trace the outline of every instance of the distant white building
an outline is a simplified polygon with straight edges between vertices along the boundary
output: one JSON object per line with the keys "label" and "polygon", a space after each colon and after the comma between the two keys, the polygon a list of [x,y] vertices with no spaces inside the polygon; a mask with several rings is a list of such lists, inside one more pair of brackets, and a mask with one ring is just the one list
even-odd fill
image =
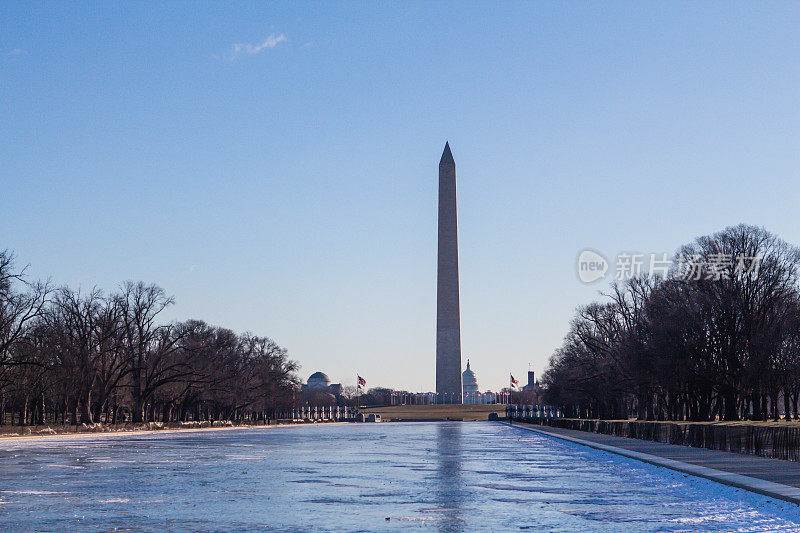
{"label": "distant white building", "polygon": [[466,369],[462,374],[463,400],[463,404],[491,404],[496,403],[498,399],[496,394],[490,391],[480,392],[478,383],[474,372],[470,367],[470,363],[468,359]]}
{"label": "distant white building", "polygon": [[304,401],[318,401],[322,398],[320,394],[329,395],[329,400],[337,401],[342,393],[342,385],[339,383],[332,383],[328,375],[322,372],[315,372],[308,378],[307,383],[301,385],[301,391]]}
{"label": "distant white building", "polygon": [[467,364],[466,369],[462,374],[462,381],[463,393],[466,394],[479,393],[479,387],[474,373],[471,369],[469,360],[467,360]]}

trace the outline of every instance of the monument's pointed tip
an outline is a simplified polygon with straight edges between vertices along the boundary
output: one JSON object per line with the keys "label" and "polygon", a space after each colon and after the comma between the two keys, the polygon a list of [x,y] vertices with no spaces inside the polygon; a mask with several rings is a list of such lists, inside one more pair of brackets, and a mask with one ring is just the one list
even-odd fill
{"label": "monument's pointed tip", "polygon": [[449,146],[449,142],[446,142],[443,153],[440,161],[440,165],[446,164],[450,164],[454,165],[453,157]]}

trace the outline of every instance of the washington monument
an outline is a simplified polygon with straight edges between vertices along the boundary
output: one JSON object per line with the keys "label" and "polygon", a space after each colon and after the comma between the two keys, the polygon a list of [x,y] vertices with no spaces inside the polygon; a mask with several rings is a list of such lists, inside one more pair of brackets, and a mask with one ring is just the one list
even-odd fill
{"label": "washington monument", "polygon": [[446,143],[439,165],[438,243],[437,300],[436,382],[436,392],[441,395],[440,401],[444,402],[461,403],[462,393],[459,293],[456,188],[455,163],[450,150],[449,143]]}

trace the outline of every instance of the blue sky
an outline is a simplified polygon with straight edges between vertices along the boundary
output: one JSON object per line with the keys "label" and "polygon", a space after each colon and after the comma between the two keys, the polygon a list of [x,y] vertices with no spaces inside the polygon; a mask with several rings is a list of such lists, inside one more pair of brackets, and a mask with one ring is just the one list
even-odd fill
{"label": "blue sky", "polygon": [[414,390],[434,389],[437,170],[445,139],[451,143],[458,176],[463,355],[470,358],[481,388],[499,388],[531,366],[539,374],[567,331],[574,307],[597,297],[606,284],[582,285],[575,274],[576,255],[587,246],[612,257],[621,251],[670,252],[694,238],[743,221],[764,226],[792,243],[800,244],[800,3],[495,3],[151,3],[122,7],[110,3],[75,6],[2,2],[0,10],[0,248],[12,249],[35,277],[52,276],[54,282],[113,290],[125,278],[156,282],[177,298],[167,319],[194,318],[275,338],[301,363],[303,379],[318,369],[349,385],[358,371],[370,383]]}

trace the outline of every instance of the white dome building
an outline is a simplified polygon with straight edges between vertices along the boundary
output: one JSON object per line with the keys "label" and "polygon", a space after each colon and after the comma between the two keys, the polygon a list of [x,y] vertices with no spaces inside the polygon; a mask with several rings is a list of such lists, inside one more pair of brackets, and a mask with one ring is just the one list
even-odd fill
{"label": "white dome building", "polygon": [[326,374],[322,372],[316,372],[310,375],[306,383],[302,384],[301,391],[303,402],[310,404],[315,404],[334,405],[338,403],[342,392],[342,385],[339,383],[332,383],[330,377]]}
{"label": "white dome building", "polygon": [[308,378],[306,386],[309,389],[328,389],[331,384],[331,380],[328,375],[322,372],[315,372]]}
{"label": "white dome building", "polygon": [[474,372],[470,368],[470,364],[468,359],[467,364],[466,370],[462,374],[462,384],[464,394],[471,394],[479,392],[479,388]]}

